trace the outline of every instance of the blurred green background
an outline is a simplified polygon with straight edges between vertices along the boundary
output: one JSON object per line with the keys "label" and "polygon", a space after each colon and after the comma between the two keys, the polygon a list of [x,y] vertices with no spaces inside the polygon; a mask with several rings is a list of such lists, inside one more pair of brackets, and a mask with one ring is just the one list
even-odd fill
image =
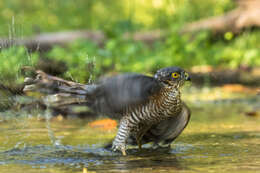
{"label": "blurred green background", "polygon": [[[258,27],[246,27],[238,33],[228,29],[218,33],[208,30],[185,33],[181,32],[189,23],[212,17],[225,15],[231,11],[238,8],[237,0],[0,0],[0,166],[0,172],[26,172],[31,173],[60,172],[64,173],[109,172],[144,172],[148,173],[167,172],[209,172],[213,173],[226,172],[246,173],[251,172],[260,172],[260,45],[260,21]],[[114,120],[109,121],[102,116],[92,112],[86,105],[65,105],[68,100],[64,93],[64,101],[57,105],[48,103],[57,102],[55,93],[41,94],[44,90],[39,84],[39,92],[23,92],[25,76],[35,77],[33,73],[23,71],[22,66],[33,66],[44,71],[49,74],[82,83],[94,82],[99,77],[127,72],[136,72],[150,75],[160,68],[168,66],[179,66],[188,71],[192,79],[192,83],[183,88],[183,100],[188,105],[192,113],[190,123],[180,137],[170,147],[139,151],[133,149],[125,158],[104,148],[116,134],[116,124]],[[65,31],[82,31],[103,33],[101,43],[97,40],[88,40],[84,38],[76,40],[70,39],[68,44],[57,44],[46,50],[40,50],[45,45],[37,44],[33,51],[20,42],[48,33],[54,33],[50,37],[54,38],[55,34]],[[260,0],[239,0],[245,2],[257,2],[256,11],[260,10]],[[54,83],[50,89],[56,90]],[[145,36],[146,41],[142,40],[141,36]],[[73,91],[69,94],[73,97]]]}
{"label": "blurred green background", "polygon": [[[55,46],[50,50],[46,52],[31,52],[21,46],[13,46],[7,49],[2,49],[0,53],[0,79],[6,83],[14,81],[21,83],[23,78],[20,74],[20,68],[25,65],[34,65],[38,67],[42,67],[39,62],[48,61],[57,70],[56,74],[63,77],[85,83],[95,79],[97,77],[105,74],[123,72],[135,72],[150,73],[161,67],[174,65],[189,69],[194,66],[210,65],[214,68],[225,68],[234,69],[242,66],[251,67],[260,66],[260,31],[256,29],[252,29],[246,30],[237,35],[230,32],[216,35],[209,31],[205,31],[194,34],[180,34],[180,29],[187,23],[212,16],[217,16],[236,8],[234,1],[228,0],[94,0],[8,0],[0,0],[0,37],[5,38],[23,38],[41,33],[50,32],[56,32],[74,30],[98,30],[105,33],[106,39],[102,46],[96,44],[90,41],[82,40],[74,41],[66,46]],[[166,39],[148,44],[142,42],[124,38],[125,33],[132,33],[150,31],[159,30],[167,33]]]}

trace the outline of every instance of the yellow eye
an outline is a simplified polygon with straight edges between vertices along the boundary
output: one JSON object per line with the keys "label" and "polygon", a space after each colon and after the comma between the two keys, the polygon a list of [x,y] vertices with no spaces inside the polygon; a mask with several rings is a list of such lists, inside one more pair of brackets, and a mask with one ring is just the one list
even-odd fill
{"label": "yellow eye", "polygon": [[172,72],[172,77],[175,78],[179,78],[180,74],[176,72],[174,72],[173,74]]}

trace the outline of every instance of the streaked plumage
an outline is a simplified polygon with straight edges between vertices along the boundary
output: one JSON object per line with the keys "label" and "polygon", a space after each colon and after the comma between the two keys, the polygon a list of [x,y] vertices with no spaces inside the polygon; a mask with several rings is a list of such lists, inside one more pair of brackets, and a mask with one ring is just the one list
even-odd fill
{"label": "streaked plumage", "polygon": [[151,77],[139,74],[128,74],[120,75],[104,79],[96,84],[90,85],[84,85],[67,81],[38,72],[38,78],[28,83],[24,90],[27,91],[41,91],[49,94],[46,98],[48,104],[65,105],[75,103],[85,104],[95,112],[108,115],[112,117],[120,120],[118,132],[113,142],[113,150],[120,150],[125,155],[126,144],[137,144],[141,149],[141,145],[149,142],[169,144],[179,135],[186,126],[190,117],[190,112],[188,108],[182,101],[179,89],[189,77],[185,71],[177,67],[169,67],[158,70],[154,77]]}

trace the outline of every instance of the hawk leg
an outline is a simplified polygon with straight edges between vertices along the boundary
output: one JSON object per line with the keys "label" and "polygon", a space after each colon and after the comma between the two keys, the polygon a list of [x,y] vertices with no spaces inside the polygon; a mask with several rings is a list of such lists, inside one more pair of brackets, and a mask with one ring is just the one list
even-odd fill
{"label": "hawk leg", "polygon": [[136,140],[139,150],[143,149],[142,148],[142,139],[145,133],[149,130],[151,126],[147,126],[143,125],[137,133],[136,136]]}
{"label": "hawk leg", "polygon": [[114,140],[112,145],[112,149],[115,151],[117,150],[121,151],[123,155],[126,155],[126,141],[130,134],[131,129],[133,129],[129,126],[129,122],[127,118],[125,117],[124,116],[121,120],[119,128],[116,136]]}

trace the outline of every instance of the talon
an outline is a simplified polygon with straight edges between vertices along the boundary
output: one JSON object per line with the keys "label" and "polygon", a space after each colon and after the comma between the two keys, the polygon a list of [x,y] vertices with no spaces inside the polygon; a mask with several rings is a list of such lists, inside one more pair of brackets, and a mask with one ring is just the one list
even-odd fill
{"label": "talon", "polygon": [[151,126],[147,125],[149,126],[147,126],[143,129],[139,131],[136,135],[136,140],[139,150],[143,149],[142,148],[142,143],[143,145],[142,139],[144,135]]}
{"label": "talon", "polygon": [[113,151],[117,151],[117,150],[121,151],[123,156],[128,155],[126,153],[125,144],[113,144],[112,149]]}
{"label": "talon", "polygon": [[121,151],[123,156],[126,156],[127,155],[125,149],[122,149]]}

